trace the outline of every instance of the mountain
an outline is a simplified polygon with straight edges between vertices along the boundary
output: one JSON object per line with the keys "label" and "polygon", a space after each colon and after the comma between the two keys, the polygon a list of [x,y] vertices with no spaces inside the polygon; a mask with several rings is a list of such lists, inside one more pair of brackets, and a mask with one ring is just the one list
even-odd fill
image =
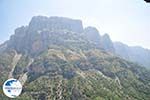
{"label": "mountain", "polygon": [[94,43],[98,45],[96,46],[100,46],[101,38],[99,31],[94,27],[86,27],[84,30],[84,37],[88,38],[86,39],[89,40]]}
{"label": "mountain", "polygon": [[115,49],[113,43],[108,34],[100,35],[99,31],[95,28],[93,27],[86,27],[84,30],[84,37],[85,37],[92,42],[98,47],[108,52],[115,53]]}
{"label": "mountain", "polygon": [[[83,28],[81,21],[62,17],[49,17],[37,16],[32,18],[32,19],[28,26],[23,26],[15,30],[15,34],[10,37],[10,39],[0,46],[0,80],[2,83],[9,78],[16,78],[21,82],[23,86],[23,90],[21,95],[15,99],[19,100],[144,100],[149,100],[150,96],[150,71],[143,67],[137,64],[123,59],[114,54],[114,46],[111,40],[108,35],[101,36],[96,28],[92,27]],[[2,98],[5,100],[10,100],[4,94],[0,94],[0,98]],[[2,93],[2,88],[0,88],[0,92]]]}
{"label": "mountain", "polygon": [[102,37],[101,42],[102,48],[104,48],[104,50],[108,52],[115,53],[115,50],[114,45],[108,34],[104,34]]}
{"label": "mountain", "polygon": [[34,16],[29,24],[29,30],[35,31],[40,30],[46,29],[53,30],[57,30],[55,29],[60,30],[66,29],[70,31],[77,32],[79,33],[83,31],[83,28],[82,21],[78,20],[68,19],[70,18],[58,17],[50,17],[50,18],[42,16],[35,16],[35,18]]}
{"label": "mountain", "polygon": [[125,59],[132,61],[148,68],[150,68],[150,59],[149,61],[150,57],[150,50],[146,49],[145,49],[141,47],[135,46],[137,47],[131,47],[119,42],[115,42],[114,45],[116,54]]}

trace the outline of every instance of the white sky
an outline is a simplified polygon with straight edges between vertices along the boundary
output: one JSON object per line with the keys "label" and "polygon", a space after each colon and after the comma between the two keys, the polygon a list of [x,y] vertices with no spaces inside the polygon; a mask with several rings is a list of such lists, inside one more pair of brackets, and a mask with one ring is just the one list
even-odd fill
{"label": "white sky", "polygon": [[143,0],[0,0],[0,11],[2,15],[0,17],[0,43],[8,39],[11,34],[14,34],[14,29],[18,27],[23,25],[27,25],[33,16],[38,15],[55,16],[59,16],[68,17],[76,19],[81,19],[83,22],[84,26],[94,26],[99,30],[100,34],[108,33],[113,41],[119,41],[127,44],[131,46],[139,45],[150,49],[150,4],[146,4]]}

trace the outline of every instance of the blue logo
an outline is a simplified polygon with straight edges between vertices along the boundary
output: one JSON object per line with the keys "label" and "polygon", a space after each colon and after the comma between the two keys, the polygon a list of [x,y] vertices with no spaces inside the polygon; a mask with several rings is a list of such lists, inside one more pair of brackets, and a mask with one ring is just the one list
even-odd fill
{"label": "blue logo", "polygon": [[3,85],[3,91],[5,95],[11,98],[15,98],[21,94],[22,90],[22,86],[20,82],[16,79],[9,79],[6,81],[5,82]]}

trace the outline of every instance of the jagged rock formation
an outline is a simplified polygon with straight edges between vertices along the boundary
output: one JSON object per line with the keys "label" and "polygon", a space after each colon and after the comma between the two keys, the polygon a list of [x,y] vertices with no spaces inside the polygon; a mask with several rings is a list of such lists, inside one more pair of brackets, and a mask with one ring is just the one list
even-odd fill
{"label": "jagged rock formation", "polygon": [[[6,42],[0,47],[0,81],[3,82],[9,77],[9,72],[15,78],[20,80],[23,85],[23,90],[21,95],[15,99],[22,100],[83,100],[105,100],[109,99],[114,100],[149,100],[150,96],[150,71],[136,64],[118,57],[114,53],[114,49],[113,44],[111,40],[108,35],[100,36],[99,32],[93,27],[88,27],[83,30],[82,21],[59,17],[45,17],[39,16],[37,17],[33,17],[29,25],[30,26],[21,27],[15,30],[15,34]],[[0,98],[6,99],[7,100],[8,98],[2,94],[0,94]],[[16,56],[16,54],[21,56]],[[2,91],[0,88],[0,92]]]}

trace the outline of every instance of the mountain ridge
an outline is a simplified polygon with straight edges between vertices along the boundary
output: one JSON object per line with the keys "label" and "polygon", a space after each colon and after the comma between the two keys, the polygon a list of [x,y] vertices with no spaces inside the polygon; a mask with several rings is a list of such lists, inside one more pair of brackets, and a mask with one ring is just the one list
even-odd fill
{"label": "mountain ridge", "polygon": [[[17,49],[26,47],[26,49],[33,48],[31,47],[28,48],[28,47],[33,41],[33,39],[31,39],[35,37],[35,34],[38,38],[37,33],[40,34],[41,31],[45,31],[62,30],[66,30],[71,31],[76,33],[81,34],[88,40],[89,40],[99,48],[103,49],[108,52],[110,52],[116,54],[124,59],[133,61],[139,64],[148,68],[149,68],[150,64],[150,63],[148,60],[150,57],[150,51],[148,48],[147,50],[141,47],[137,47],[139,48],[138,51],[142,54],[136,54],[132,53],[132,52],[137,50],[135,47],[130,47],[124,44],[120,43],[123,45],[120,47],[118,47],[117,43],[113,42],[109,36],[108,34],[101,35],[99,31],[94,27],[90,26],[83,28],[82,21],[80,20],[73,19],[69,18],[52,16],[53,17],[38,16],[36,16],[32,18],[28,26],[22,26],[18,28],[15,30],[15,34],[11,36],[9,42],[1,44],[1,52],[6,46],[7,45],[9,47],[14,46],[12,43],[16,44],[16,47],[13,48],[17,48]],[[124,50],[120,51],[121,50],[117,49],[123,47],[123,46],[129,49],[128,50]],[[41,36],[46,38],[47,37],[46,35],[44,36],[45,35]],[[20,44],[18,43],[23,43],[23,41],[25,45]],[[31,50],[27,50],[29,51],[23,51],[26,53]],[[132,49],[134,48],[134,50],[129,50],[130,49]],[[129,56],[126,55],[133,55],[129,57]],[[24,38],[29,40],[24,40]],[[136,57],[131,57],[134,55]],[[143,56],[143,57],[137,57],[139,56]],[[122,53],[126,53],[127,54],[122,54]],[[145,58],[144,57],[145,55],[147,57]],[[16,38],[18,39],[13,39]],[[143,61],[144,58],[145,60]],[[137,56],[135,55],[139,55]],[[29,41],[31,42],[28,42]]]}
{"label": "mountain ridge", "polygon": [[115,42],[114,45],[116,52],[117,56],[118,54],[119,56],[124,58],[125,59],[132,61],[148,68],[149,68],[150,64],[150,60],[149,62],[150,56],[150,50],[148,49],[143,48],[139,46],[129,46],[125,44],[119,42]]}
{"label": "mountain ridge", "polygon": [[[1,75],[0,79],[2,83],[3,82],[8,79],[9,75],[14,78],[18,79],[24,84],[22,94],[16,99],[21,100],[38,100],[54,100],[52,99],[61,100],[110,100],[108,99],[117,100],[140,100],[142,99],[149,100],[150,82],[150,71],[143,67],[139,65],[121,58],[112,53],[113,43],[108,35],[101,36],[96,28],[92,27],[87,27],[80,33],[81,25],[77,26],[73,24],[73,27],[68,27],[70,24],[66,26],[66,22],[57,23],[61,20],[56,20],[56,25],[53,21],[51,25],[51,23],[44,21],[45,25],[41,24],[35,25],[33,29],[29,26],[23,27],[16,29],[15,33],[0,49],[0,65]],[[0,98],[8,99],[4,94],[0,94]],[[93,32],[94,36],[91,35]],[[37,19],[39,20],[38,24],[41,20]],[[57,30],[58,26],[60,28]],[[1,87],[0,91],[2,91]]]}

